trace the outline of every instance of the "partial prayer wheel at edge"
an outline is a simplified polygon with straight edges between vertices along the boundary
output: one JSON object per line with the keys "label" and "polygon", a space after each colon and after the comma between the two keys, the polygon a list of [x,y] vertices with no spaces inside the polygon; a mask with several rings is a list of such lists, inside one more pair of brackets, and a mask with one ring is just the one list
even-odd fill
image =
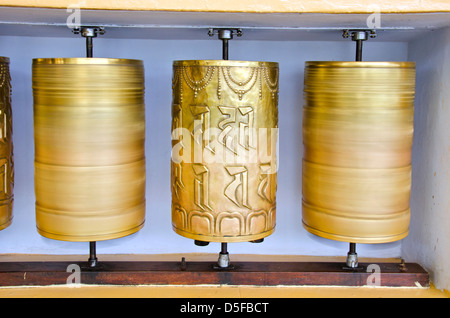
{"label": "partial prayer wheel at edge", "polygon": [[219,60],[192,60],[188,61],[175,61],[173,65],[172,140],[171,184],[172,190],[172,223],[174,231],[180,235],[195,240],[209,242],[241,242],[258,240],[270,235],[275,230],[276,208],[276,140],[278,124],[278,63]]}
{"label": "partial prayer wheel at edge", "polygon": [[305,69],[303,124],[303,138],[304,150],[302,170],[303,216],[303,225],[311,233],[330,239],[355,243],[383,243],[399,240],[408,235],[410,218],[411,156],[413,136],[413,126],[415,83],[415,64],[411,62],[307,62]]}
{"label": "partial prayer wheel at edge", "polygon": [[13,199],[14,177],[13,150],[12,131],[13,133],[12,124],[11,91],[11,80],[9,68],[10,61],[8,57],[0,57],[0,182],[0,231],[6,228],[11,224],[13,217]]}
{"label": "partial prayer wheel at edge", "polygon": [[36,219],[38,232],[48,238],[67,241],[97,241],[118,238],[137,232],[143,226],[145,218],[145,154],[144,149],[145,133],[144,70],[142,60],[94,58],[33,59],[34,126],[35,138],[35,173]]}

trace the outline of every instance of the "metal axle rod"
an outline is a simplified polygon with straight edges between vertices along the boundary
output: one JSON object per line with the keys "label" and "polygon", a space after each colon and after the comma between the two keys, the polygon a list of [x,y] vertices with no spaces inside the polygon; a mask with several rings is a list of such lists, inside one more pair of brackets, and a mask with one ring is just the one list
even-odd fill
{"label": "metal axle rod", "polygon": [[[79,34],[86,38],[86,58],[93,58],[93,38],[97,36],[97,34],[104,34],[104,29],[101,27],[81,27],[81,29],[73,29],[73,34]],[[96,242],[92,240],[89,244],[89,253],[88,264],[90,268],[95,268],[98,264],[98,260],[96,254]]]}
{"label": "metal axle rod", "polygon": [[105,32],[105,31],[103,27],[91,26],[82,26],[84,27],[76,28],[72,30],[74,34],[81,34],[81,36],[86,38],[86,57],[91,58],[93,57],[93,38],[98,36],[96,35],[101,34],[102,36]]}
{"label": "metal axle rod", "polygon": [[96,243],[94,240],[93,242],[89,242],[90,255],[88,260],[89,266],[90,267],[92,268],[97,266],[98,264],[98,260],[96,256]]}
{"label": "metal axle rod", "polygon": [[[363,41],[366,41],[369,37],[374,38],[376,35],[375,31],[371,30],[344,30],[342,36],[347,39],[351,33],[351,39],[356,42],[356,52],[355,61],[362,61],[362,55]],[[349,251],[347,254],[346,267],[350,269],[358,269],[358,257],[356,251],[356,243],[349,242]]]}
{"label": "metal axle rod", "polygon": [[[233,35],[235,32],[238,36],[242,36],[242,31],[239,29],[209,29],[208,36],[213,36],[217,32],[219,40],[222,40],[222,60],[229,60],[229,40],[233,39]],[[222,241],[221,246],[221,251],[219,254],[217,265],[215,268],[220,269],[229,269],[234,268],[230,264],[229,254],[227,250],[227,243]]]}

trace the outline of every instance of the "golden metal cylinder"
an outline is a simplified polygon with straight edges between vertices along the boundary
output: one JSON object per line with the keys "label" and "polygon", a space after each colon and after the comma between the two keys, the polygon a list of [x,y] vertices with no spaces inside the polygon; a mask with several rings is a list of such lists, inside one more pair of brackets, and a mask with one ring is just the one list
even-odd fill
{"label": "golden metal cylinder", "polygon": [[413,121],[415,85],[415,64],[411,62],[307,62],[305,68],[303,123],[303,139],[304,146],[302,178],[303,184],[303,225],[311,233],[330,239],[355,243],[383,243],[399,240],[407,236],[409,230],[410,212],[409,202],[411,183],[411,155],[413,135]]}
{"label": "golden metal cylinder", "polygon": [[33,59],[34,130],[35,134],[35,174],[36,218],[38,232],[45,237],[67,241],[97,241],[118,238],[137,232],[144,225],[145,216],[145,145],[144,67],[141,60],[94,58]]}
{"label": "golden metal cylinder", "polygon": [[276,149],[278,130],[278,63],[217,60],[194,60],[190,61],[175,61],[173,65],[172,140],[171,184],[172,188],[172,222],[174,231],[183,236],[200,241],[213,242],[240,242],[257,240],[268,236],[274,231],[276,215]]}
{"label": "golden metal cylinder", "polygon": [[0,57],[0,181],[0,231],[6,228],[11,224],[13,216],[13,198],[14,176],[13,154],[12,129],[11,89],[11,80],[9,68],[10,61],[8,57]]}

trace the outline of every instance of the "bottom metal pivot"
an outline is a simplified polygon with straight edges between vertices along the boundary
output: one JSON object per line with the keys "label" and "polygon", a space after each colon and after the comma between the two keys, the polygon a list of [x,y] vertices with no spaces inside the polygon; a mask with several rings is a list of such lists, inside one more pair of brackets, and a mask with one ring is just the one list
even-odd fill
{"label": "bottom metal pivot", "polygon": [[228,267],[230,262],[229,254],[227,253],[219,253],[218,266],[222,268]]}
{"label": "bottom metal pivot", "polygon": [[348,270],[362,270],[362,267],[359,266],[358,261],[358,256],[356,252],[356,243],[349,243],[349,251],[347,254],[346,266],[343,267],[343,269]]}
{"label": "bottom metal pivot", "polygon": [[96,258],[91,258],[89,260],[88,259],[89,267],[93,268],[98,266],[98,259]]}
{"label": "bottom metal pivot", "polygon": [[358,267],[358,260],[357,253],[348,253],[347,258],[346,265],[351,268],[355,268]]}
{"label": "bottom metal pivot", "polygon": [[351,252],[350,251],[347,255],[346,266],[343,267],[344,270],[352,270],[356,271],[363,270],[363,267],[359,266],[357,253]]}
{"label": "bottom metal pivot", "polygon": [[229,270],[234,269],[234,265],[230,265],[230,260],[229,253],[224,253],[220,252],[219,255],[218,262],[213,267],[214,269],[225,270]]}
{"label": "bottom metal pivot", "polygon": [[90,268],[96,268],[98,265],[98,260],[96,256],[96,242],[94,241],[90,242],[89,243],[90,255],[88,260],[88,264]]}

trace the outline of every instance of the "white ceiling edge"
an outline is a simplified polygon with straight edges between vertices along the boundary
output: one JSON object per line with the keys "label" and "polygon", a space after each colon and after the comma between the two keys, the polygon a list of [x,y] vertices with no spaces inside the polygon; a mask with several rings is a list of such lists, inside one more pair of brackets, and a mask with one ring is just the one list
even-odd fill
{"label": "white ceiling edge", "polygon": [[[213,12],[183,12],[149,11],[97,10],[79,10],[80,25],[103,26],[107,33],[102,37],[118,38],[179,39],[206,39],[210,38],[207,34],[208,28],[241,28],[245,36],[235,39],[261,40],[340,40],[343,29],[368,29],[369,14],[273,13],[235,13]],[[66,24],[74,12],[72,9],[23,8],[14,7],[0,7],[0,35],[23,36],[45,36],[68,37],[74,36]],[[384,41],[408,41],[417,36],[430,31],[450,26],[450,12],[438,13],[382,14],[377,15],[379,27],[375,29],[377,33],[377,40]]]}

